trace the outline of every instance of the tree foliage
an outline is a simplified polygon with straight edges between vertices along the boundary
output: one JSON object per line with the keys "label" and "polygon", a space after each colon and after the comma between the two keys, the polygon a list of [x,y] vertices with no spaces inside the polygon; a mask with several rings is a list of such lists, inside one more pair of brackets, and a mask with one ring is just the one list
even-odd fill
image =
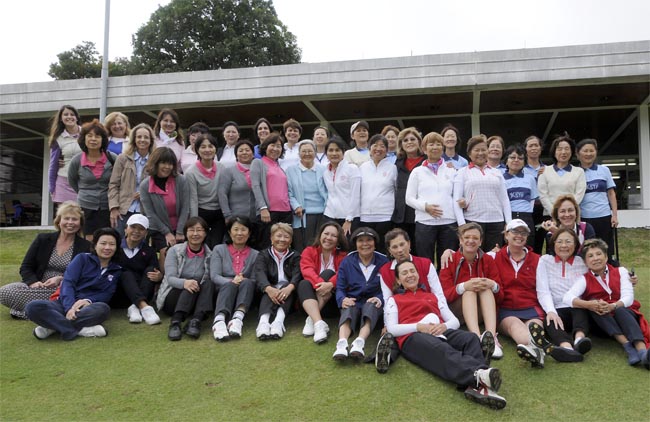
{"label": "tree foliage", "polygon": [[297,47],[296,39],[280,21],[270,0],[172,0],[172,2],[153,13],[148,23],[141,27],[133,37],[134,53],[131,61],[139,73],[158,73],[205,70],[299,63],[302,51]]}
{"label": "tree foliage", "polygon": [[[70,50],[57,54],[58,62],[51,64],[48,74],[55,79],[60,80],[92,78],[97,78],[101,76],[102,58],[99,54],[94,43],[89,41],[85,41]],[[122,76],[130,73],[130,61],[125,58],[116,58],[114,62],[109,62],[109,74],[112,76]]]}

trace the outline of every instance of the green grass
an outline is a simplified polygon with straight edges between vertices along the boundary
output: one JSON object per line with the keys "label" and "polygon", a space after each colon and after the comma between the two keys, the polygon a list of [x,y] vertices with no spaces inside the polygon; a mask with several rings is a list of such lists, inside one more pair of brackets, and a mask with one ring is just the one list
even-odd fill
{"label": "green grass", "polygon": [[[467,401],[455,387],[427,373],[404,359],[399,359],[386,375],[378,375],[372,365],[338,364],[332,360],[335,336],[319,347],[301,336],[303,316],[295,313],[287,319],[288,332],[282,341],[261,343],[254,338],[255,320],[253,314],[246,320],[243,339],[223,344],[214,342],[206,322],[201,339],[194,341],[187,339],[173,343],[166,339],[168,318],[159,326],[129,325],[123,310],[114,311],[106,326],[110,335],[104,339],[81,339],[66,343],[55,337],[40,342],[32,336],[33,322],[12,320],[3,308],[0,312],[0,420],[7,420],[406,420],[473,420],[490,421],[583,420],[650,421],[650,372],[627,366],[623,350],[610,339],[594,338],[594,349],[582,364],[558,364],[549,358],[545,370],[534,370],[517,358],[512,341],[503,339],[505,358],[494,365],[502,370],[504,380],[501,393],[508,401],[507,408],[497,412]],[[635,294],[650,315],[650,266],[646,257],[649,245],[647,230],[621,230],[619,240],[626,267],[634,266],[640,279]],[[36,232],[26,231],[0,231],[0,285],[17,280],[19,263]],[[334,327],[337,321],[329,320],[330,327]]]}

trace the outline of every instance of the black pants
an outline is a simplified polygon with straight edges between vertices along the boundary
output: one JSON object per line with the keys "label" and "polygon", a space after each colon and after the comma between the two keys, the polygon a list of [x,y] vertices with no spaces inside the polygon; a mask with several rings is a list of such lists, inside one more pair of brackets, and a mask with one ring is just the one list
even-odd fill
{"label": "black pants", "polygon": [[481,247],[482,251],[489,252],[497,245],[501,246],[504,242],[503,232],[505,228],[505,222],[500,222],[486,223],[474,222],[481,226],[483,230],[483,241]]}
{"label": "black pants", "polygon": [[533,210],[533,221],[534,225],[540,227],[535,229],[534,244],[534,252],[540,255],[543,254],[544,243],[546,235],[546,231],[541,226],[542,222],[550,219],[550,216],[543,216],[543,207],[539,201],[535,201],[535,204]]}
{"label": "black pants", "polygon": [[596,237],[601,239],[607,243],[608,247],[608,258],[610,258],[614,255],[615,251],[614,238],[614,230],[611,225],[611,215],[606,217],[594,218],[581,218],[582,221],[591,224],[594,229]]}
{"label": "black pants", "polygon": [[219,314],[223,314],[227,320],[231,320],[234,311],[243,306],[244,308],[244,312],[247,312],[251,305],[254,296],[255,288],[255,282],[249,279],[244,279],[239,285],[229,282],[219,288],[218,294],[216,302],[215,316]]}
{"label": "black pants", "polygon": [[524,221],[527,225],[530,231],[530,233],[527,238],[527,245],[533,247],[534,247],[535,243],[535,238],[536,234],[534,222],[533,217],[533,213],[519,212],[512,212],[512,219],[520,219]]}
{"label": "black pants", "polygon": [[457,250],[459,246],[457,230],[458,227],[456,223],[445,225],[427,225],[420,223],[416,223],[415,245],[417,256],[428,258],[435,263],[439,271],[440,269],[440,259],[445,249]]}
{"label": "black pants", "polygon": [[605,333],[611,337],[615,335],[623,335],[631,342],[644,341],[644,337],[639,325],[637,318],[633,311],[628,308],[622,307],[616,309],[613,314],[599,315],[592,312],[588,312],[591,318]]}
{"label": "black pants", "polygon": [[212,313],[214,309],[214,298],[215,288],[214,283],[208,281],[200,285],[200,292],[191,293],[185,289],[179,289],[173,288],[168,294],[163,305],[163,311],[174,319],[184,320],[186,316],[192,314],[192,318],[197,318],[203,321],[207,315]]}
{"label": "black pants", "polygon": [[223,243],[225,231],[225,220],[221,210],[207,210],[199,208],[198,211],[198,215],[206,221],[209,227],[209,233],[207,234],[206,243],[211,249],[216,245]]}
{"label": "black pants", "polygon": [[486,369],[485,359],[482,352],[479,338],[475,334],[461,330],[448,330],[444,333],[446,340],[427,334],[417,332],[408,337],[402,346],[401,352],[405,358],[431,373],[463,387],[476,385],[475,372],[479,369]]}
{"label": "black pants", "polygon": [[[301,280],[298,285],[298,290],[297,288],[299,302],[302,304],[307,299],[318,300],[314,289],[311,283],[307,280]],[[326,303],[321,311],[321,316],[329,318],[339,317],[339,309],[335,299],[336,291],[334,287],[330,300]],[[334,271],[328,269],[321,272],[320,276],[324,281],[328,281],[335,275]]]}
{"label": "black pants", "polygon": [[318,233],[318,231],[324,220],[323,214],[305,214],[302,220],[304,225],[305,226],[294,229],[292,248],[298,252],[302,252],[304,248],[311,245]]}
{"label": "black pants", "polygon": [[584,332],[586,336],[589,331],[588,311],[584,309],[570,308],[561,308],[556,309],[558,316],[563,320],[564,330],[556,328],[554,323],[547,324],[545,317],[544,322],[544,326],[552,343],[559,346],[562,342],[567,342],[573,345],[575,332],[580,331]]}
{"label": "black pants", "polygon": [[158,283],[152,283],[144,274],[141,278],[135,273],[131,271],[123,271],[115,292],[110,302],[111,308],[124,308],[129,306],[132,304],[137,304],[141,301],[151,302],[154,294],[155,288]]}
{"label": "black pants", "polygon": [[290,225],[292,224],[292,215],[291,211],[283,212],[270,211],[270,215],[271,221],[267,223],[262,222],[260,216],[257,217],[257,230],[258,236],[256,244],[257,245],[256,249],[261,251],[267,248],[271,245],[270,234],[271,228],[273,224],[281,222],[286,223]]}
{"label": "black pants", "polygon": [[268,294],[264,293],[260,302],[259,311],[259,315],[271,314],[272,319],[276,313],[278,308],[281,307],[286,315],[288,315],[292,309],[296,294],[295,295],[295,290],[287,297],[282,305],[277,305],[269,298]]}

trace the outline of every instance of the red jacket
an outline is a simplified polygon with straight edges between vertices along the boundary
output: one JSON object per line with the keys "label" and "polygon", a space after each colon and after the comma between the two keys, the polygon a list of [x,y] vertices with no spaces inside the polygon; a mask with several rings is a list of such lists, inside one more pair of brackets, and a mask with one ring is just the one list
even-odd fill
{"label": "red jacket", "polygon": [[539,259],[539,255],[535,253],[529,248],[525,260],[516,274],[508,254],[507,248],[503,246],[494,258],[499,273],[503,290],[503,300],[500,306],[507,309],[525,309],[535,307],[540,314],[541,308],[537,298],[536,285],[536,272]]}
{"label": "red jacket", "polygon": [[495,281],[499,286],[499,290],[495,295],[496,304],[500,304],[503,298],[503,290],[499,273],[493,259],[482,252],[479,253],[479,258],[474,261],[470,273],[470,268],[460,250],[453,253],[453,262],[446,268],[442,270],[439,275],[440,281],[448,304],[455,302],[460,296],[457,294],[456,289],[457,284],[467,281],[471,278],[478,277],[484,277]]}
{"label": "red jacket", "polygon": [[[320,247],[309,246],[304,249],[301,254],[300,267],[303,278],[311,283],[314,289],[318,287],[315,285],[323,281],[319,275],[321,266],[321,256],[322,248]],[[346,252],[337,249],[333,252],[334,260],[334,266],[336,274],[329,280],[335,287],[340,264],[347,254]]]}
{"label": "red jacket", "polygon": [[[421,286],[426,292],[431,292],[428,280],[428,276],[431,265],[431,261],[427,258],[411,256],[413,262],[418,272]],[[393,261],[389,261],[380,268],[380,274],[385,285],[392,291],[394,286],[395,278],[396,280],[394,269],[391,269]]]}
{"label": "red jacket", "polygon": [[[428,314],[433,313],[437,315],[442,322],[442,317],[438,305],[437,295],[418,289],[414,292],[408,291],[403,293],[394,295],[393,298],[397,306],[398,312],[398,324],[408,324],[417,323]],[[396,339],[401,349],[403,343],[412,333],[402,336]]]}

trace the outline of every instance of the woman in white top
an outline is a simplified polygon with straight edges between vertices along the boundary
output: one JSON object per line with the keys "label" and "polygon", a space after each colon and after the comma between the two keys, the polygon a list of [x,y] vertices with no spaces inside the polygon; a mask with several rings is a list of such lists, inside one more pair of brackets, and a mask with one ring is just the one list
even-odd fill
{"label": "woman in white top", "polygon": [[81,121],[78,111],[72,106],[68,105],[63,105],[52,119],[49,142],[50,152],[50,158],[48,174],[49,178],[49,191],[55,204],[59,204],[68,200],[77,201],[77,194],[70,186],[68,182],[68,170],[71,159],[76,155],[82,151],[77,141],[81,129],[80,125]]}
{"label": "woman in white top", "polygon": [[467,222],[475,222],[482,226],[484,234],[481,249],[488,251],[497,245],[501,245],[504,226],[511,220],[511,208],[502,172],[489,166],[487,162],[488,150],[485,135],[480,135],[471,138],[468,142],[467,151],[472,163],[458,171],[454,184],[454,198],[464,209],[464,217]]}
{"label": "woman in white top", "polygon": [[360,219],[361,225],[373,228],[379,235],[379,240],[378,250],[384,252],[384,235],[394,226],[391,220],[395,205],[395,195],[397,179],[397,167],[387,158],[388,140],[382,134],[376,134],[369,140],[370,160],[360,165],[361,181],[361,198]]}
{"label": "woman in white top", "polygon": [[343,159],[346,146],[344,142],[340,138],[330,140],[326,146],[327,156],[330,162],[323,175],[323,179],[328,192],[326,207],[324,213],[324,221],[335,221],[341,225],[345,234],[348,236],[358,227],[359,223],[361,188],[361,177],[359,169],[356,165],[350,163]]}
{"label": "woman in white top", "polygon": [[[579,242],[576,233],[572,230],[565,228],[561,228],[555,232],[552,238],[555,249],[555,256],[549,255],[541,256],[538,262],[536,286],[538,301],[546,314],[543,328],[533,322],[529,326],[533,340],[556,360],[566,362],[578,362],[583,360],[583,355],[591,349],[591,341],[586,335],[588,328],[588,316],[584,310],[573,310],[564,303],[564,296],[572,286],[575,280],[588,270],[580,256],[575,256],[576,248]],[[550,346],[544,335],[545,330],[552,344]]]}
{"label": "woman in white top", "polygon": [[173,151],[177,159],[178,168],[182,173],[182,157],[185,146],[183,135],[180,126],[180,120],[177,113],[173,109],[163,108],[159,113],[154,128],[155,141],[156,147],[168,147]]}
{"label": "woman in white top", "polygon": [[354,147],[345,151],[345,160],[358,166],[365,162],[370,160],[368,148],[369,126],[367,122],[362,120],[355,123],[351,126],[350,135],[354,143]]}
{"label": "woman in white top", "polygon": [[434,131],[425,136],[422,142],[422,148],[427,156],[427,160],[413,170],[409,178],[406,193],[406,204],[415,209],[416,232],[415,243],[417,255],[428,258],[433,262],[435,257],[439,269],[442,252],[446,249],[457,250],[459,245],[456,229],[465,222],[462,210],[457,202],[453,200],[453,182],[456,175],[456,169],[445,165],[442,156],[444,149],[443,137]]}
{"label": "woman in white top", "polygon": [[316,155],[315,159],[316,163],[322,166],[326,167],[329,163],[326,152],[326,145],[329,139],[330,135],[329,130],[323,126],[319,126],[314,129],[313,136],[313,140],[316,146]]}

